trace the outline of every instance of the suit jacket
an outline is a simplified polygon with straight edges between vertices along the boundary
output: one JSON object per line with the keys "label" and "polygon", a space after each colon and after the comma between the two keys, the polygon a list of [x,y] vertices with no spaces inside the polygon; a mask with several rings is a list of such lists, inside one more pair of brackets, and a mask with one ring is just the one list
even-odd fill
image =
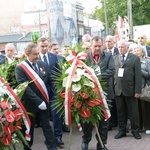
{"label": "suit jacket", "polygon": [[[118,54],[119,52],[118,53],[118,48],[116,47],[114,47],[114,50],[112,54],[114,56]],[[105,50],[103,50],[107,52],[108,51],[109,52],[107,49]]]}
{"label": "suit jacket", "polygon": [[5,64],[5,61],[8,60],[6,56],[4,56],[0,61],[0,65],[3,64]]}
{"label": "suit jacket", "polygon": [[[103,51],[99,62],[97,65],[100,66],[101,71],[101,75],[99,77],[103,78],[102,79],[102,81],[106,82],[106,85],[108,89],[106,91],[108,95],[107,97],[108,99],[112,99],[114,98],[113,85],[114,84],[110,84],[110,80],[112,76],[113,78],[115,71],[115,66],[113,57],[111,53],[109,52],[107,52]],[[91,52],[89,52],[88,55],[88,64],[90,65],[94,65],[94,60]]]}
{"label": "suit jacket", "polygon": [[119,54],[118,49],[119,48],[115,47],[114,48],[113,56],[118,55]]}
{"label": "suit jacket", "polygon": [[141,69],[141,65],[139,57],[133,54],[130,53],[129,52],[122,68],[124,68],[124,73],[123,77],[118,77],[118,71],[120,67],[121,69],[121,56],[119,55],[114,56],[116,72],[115,73],[114,79],[115,91],[116,96],[120,96],[122,93],[125,96],[134,96],[135,93],[141,93],[142,82]]}
{"label": "suit jacket", "polygon": [[7,57],[1,54],[0,55],[0,64],[2,64],[1,61]]}
{"label": "suit jacket", "polygon": [[[55,98],[54,97],[55,94],[56,96],[55,86],[54,88],[55,76],[56,78],[55,72],[57,72],[58,73],[60,69],[59,65],[59,61],[58,60],[57,55],[54,54],[50,52],[47,52],[49,64],[48,63],[48,67],[50,74],[51,80],[50,81],[50,85],[49,83],[50,87],[49,85],[48,90],[50,98],[51,99]],[[40,56],[39,59],[40,60],[42,60]]]}
{"label": "suit jacket", "polygon": [[[34,82],[31,82],[28,86],[22,98],[21,97],[21,102],[22,100],[24,104],[26,109],[27,109],[27,111],[35,112],[39,111],[39,110],[38,106],[44,101],[45,101],[47,105],[48,105],[47,101],[46,101],[41,93],[37,87]],[[46,64],[41,61],[38,61],[37,64],[40,72],[39,75],[41,79],[42,79],[46,86],[47,87],[49,83],[50,78],[49,73],[48,66],[47,68]],[[19,84],[24,83],[26,81],[32,81],[32,80],[28,74],[26,72],[21,66],[17,65],[15,69],[15,73],[17,82]],[[32,69],[33,69],[31,64],[30,64],[28,60],[25,60]],[[43,71],[41,73],[41,69],[40,69],[41,67]],[[43,72],[44,70],[44,74]],[[48,108],[50,107],[46,107]]]}
{"label": "suit jacket", "polygon": [[141,66],[142,76],[142,87],[144,87],[144,85],[147,85],[145,84],[150,85],[150,60],[145,58],[144,56],[141,62]]}
{"label": "suit jacket", "polygon": [[150,58],[150,47],[148,45],[147,47],[146,45],[147,54]]}

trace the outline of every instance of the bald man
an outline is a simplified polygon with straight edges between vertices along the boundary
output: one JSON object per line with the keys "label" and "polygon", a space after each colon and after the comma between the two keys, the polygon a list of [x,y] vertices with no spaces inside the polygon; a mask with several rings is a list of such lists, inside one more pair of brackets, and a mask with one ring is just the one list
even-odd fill
{"label": "bald man", "polygon": [[148,46],[146,46],[146,41],[147,39],[145,34],[139,34],[138,37],[138,41],[137,39],[138,44],[139,44],[145,47],[145,55],[149,60],[150,58],[150,47]]}

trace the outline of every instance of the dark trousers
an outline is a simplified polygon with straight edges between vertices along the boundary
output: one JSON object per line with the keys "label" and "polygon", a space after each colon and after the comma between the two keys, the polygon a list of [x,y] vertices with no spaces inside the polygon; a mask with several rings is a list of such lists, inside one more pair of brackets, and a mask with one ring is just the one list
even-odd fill
{"label": "dark trousers", "polygon": [[51,116],[54,128],[54,134],[56,139],[62,139],[62,133],[63,135],[62,126],[62,118],[61,118],[59,113],[57,112],[57,108],[56,110],[54,104],[55,100],[51,100]]}
{"label": "dark trousers", "polygon": [[[83,142],[88,144],[90,142],[92,138],[92,133],[94,125],[93,127],[92,123],[88,123],[84,122],[86,123],[82,123],[83,133],[82,140]],[[99,120],[98,126],[98,130],[103,143],[104,144],[108,143],[107,142],[108,132],[108,128],[109,122],[107,121],[101,120],[100,122]],[[97,150],[100,150],[101,148],[101,146],[97,135],[96,133],[97,145]]]}
{"label": "dark trousers", "polygon": [[139,105],[140,113],[139,111],[140,115],[140,128],[143,129],[143,126],[145,130],[150,130],[150,121],[149,117],[150,111],[150,102],[144,101],[139,99]]}
{"label": "dark trousers", "polygon": [[117,118],[117,114],[116,101],[115,99],[111,99],[111,101],[110,105],[111,105],[110,109],[111,117],[109,119],[109,125],[110,127],[114,127],[117,126],[118,123]]}
{"label": "dark trousers", "polygon": [[[38,113],[39,118],[43,132],[45,139],[45,143],[47,147],[48,150],[57,150],[56,142],[52,129],[50,125],[49,118],[49,111],[47,110],[40,110]],[[35,117],[29,116],[30,117],[31,125],[30,133],[31,137],[31,141],[28,142],[30,146],[31,147],[33,143],[34,131],[34,129]],[[28,148],[25,144],[24,146],[24,150],[30,150],[30,148]],[[26,130],[24,126],[23,131],[25,134],[25,130]]]}
{"label": "dark trousers", "polygon": [[122,133],[126,133],[127,120],[129,117],[131,124],[131,128],[133,132],[139,132],[139,115],[138,104],[138,100],[133,97],[131,97],[120,95],[122,96],[116,96],[116,101],[117,109],[118,119],[118,123],[119,131],[124,132]]}

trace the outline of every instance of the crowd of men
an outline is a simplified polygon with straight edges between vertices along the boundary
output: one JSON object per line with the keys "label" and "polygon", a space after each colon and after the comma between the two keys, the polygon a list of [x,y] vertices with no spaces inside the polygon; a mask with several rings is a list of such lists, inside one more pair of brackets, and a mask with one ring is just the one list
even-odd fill
{"label": "crowd of men", "polygon": [[[99,67],[101,74],[97,77],[106,82],[106,89],[107,97],[110,101],[110,108],[111,116],[108,121],[104,118],[97,123],[99,132],[102,142],[99,141],[98,135],[96,135],[97,142],[96,149],[99,150],[107,150],[106,143],[107,145],[108,131],[118,126],[118,132],[113,138],[118,139],[125,137],[129,132],[129,128],[127,124],[128,120],[130,120],[131,126],[131,133],[135,139],[141,139],[140,130],[145,130],[147,134],[150,134],[150,123],[147,119],[147,113],[150,113],[150,106],[149,102],[144,102],[140,100],[141,90],[144,84],[143,79],[148,83],[150,70],[146,68],[146,63],[149,67],[150,47],[146,46],[146,36],[142,34],[138,37],[137,45],[132,41],[121,40],[116,43],[114,36],[109,35],[104,39],[98,36],[91,37],[89,34],[85,34],[82,38],[83,47],[88,55],[88,65],[94,65]],[[56,99],[56,92],[54,85],[53,72],[58,72],[59,68],[59,61],[65,61],[65,57],[68,52],[69,45],[64,45],[60,55],[59,46],[57,43],[50,43],[46,37],[40,37],[36,44],[32,43],[28,44],[25,49],[26,60],[22,62],[15,67],[15,76],[18,84],[28,81],[34,80],[35,81],[29,84],[21,100],[28,111],[36,115],[34,117],[30,115],[31,127],[30,134],[32,139],[29,142],[30,147],[24,145],[24,150],[30,150],[33,143],[34,128],[39,126],[42,128],[45,139],[45,143],[48,150],[57,150],[58,145],[60,147],[64,145],[64,142],[62,141],[63,131],[69,132],[69,128],[64,124],[62,119],[55,108],[54,110],[52,106]],[[83,132],[81,150],[87,150],[92,137],[93,123],[81,122]],[[5,64],[6,62],[11,63],[15,54],[16,49],[13,43],[8,43],[5,47],[5,56],[0,54],[0,64]],[[54,131],[49,123],[50,119],[53,121]],[[22,129],[25,136],[25,128]]]}

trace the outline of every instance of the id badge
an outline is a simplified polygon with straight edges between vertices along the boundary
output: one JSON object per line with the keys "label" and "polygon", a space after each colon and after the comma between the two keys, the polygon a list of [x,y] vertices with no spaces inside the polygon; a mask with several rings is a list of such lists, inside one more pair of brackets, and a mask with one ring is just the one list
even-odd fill
{"label": "id badge", "polygon": [[118,77],[123,77],[124,73],[124,68],[119,68],[118,71]]}

